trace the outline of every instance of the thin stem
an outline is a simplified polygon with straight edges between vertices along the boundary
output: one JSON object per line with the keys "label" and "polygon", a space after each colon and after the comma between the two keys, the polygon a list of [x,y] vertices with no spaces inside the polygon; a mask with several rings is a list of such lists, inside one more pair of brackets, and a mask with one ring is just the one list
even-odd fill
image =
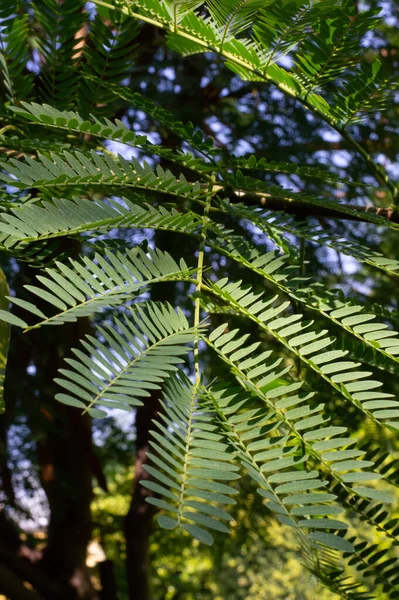
{"label": "thin stem", "polygon": [[[301,237],[300,242],[300,246],[299,269],[299,275],[302,279],[305,273],[305,239]],[[296,366],[297,376],[298,380],[301,380],[301,370],[302,364],[301,360],[298,355],[296,361]],[[297,301],[295,301],[294,304],[296,312],[299,313],[300,311],[300,303]]]}
{"label": "thin stem", "polygon": [[[208,220],[209,222],[209,212],[212,199],[213,188],[215,180],[215,174],[212,175],[212,180],[209,185],[209,191],[204,209],[201,233],[201,239],[199,249],[197,267],[197,277],[196,294],[194,316],[194,327],[197,328],[200,322],[200,295],[203,285],[204,255],[204,250],[207,234],[206,235]],[[197,334],[194,341],[194,358],[195,382],[197,388],[200,384],[199,346],[199,334]]]}
{"label": "thin stem", "polygon": [[305,273],[305,239],[301,237],[300,244],[300,269],[299,273],[300,277],[303,277]]}
{"label": "thin stem", "polygon": [[[399,223],[399,211],[391,208],[378,207],[358,206],[351,204],[341,204],[337,202],[330,202],[331,207],[321,198],[315,198],[302,195],[286,195],[273,193],[269,193],[265,190],[258,191],[251,189],[235,188],[227,194],[225,186],[218,184],[214,186],[214,194],[223,193],[229,197],[231,203],[241,203],[250,206],[258,206],[270,210],[283,211],[300,217],[317,216],[367,222],[376,222],[375,217],[381,217],[392,223]],[[260,181],[260,185],[266,182]]]}

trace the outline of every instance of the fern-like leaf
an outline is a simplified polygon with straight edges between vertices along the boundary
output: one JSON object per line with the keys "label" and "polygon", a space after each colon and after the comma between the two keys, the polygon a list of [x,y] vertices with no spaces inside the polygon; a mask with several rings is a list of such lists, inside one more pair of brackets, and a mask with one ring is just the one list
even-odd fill
{"label": "fern-like leaf", "polygon": [[[336,496],[318,491],[325,487],[325,483],[319,477],[317,471],[306,469],[306,463],[309,456],[303,453],[301,445],[287,433],[283,436],[275,435],[279,422],[273,410],[263,407],[259,408],[251,395],[224,389],[213,391],[211,398],[228,437],[244,466],[259,486],[258,493],[268,501],[268,507],[282,523],[295,529],[311,541],[333,548],[351,552],[352,546],[344,538],[332,532],[346,530],[347,524],[333,517],[342,513],[342,508],[332,504]],[[274,372],[270,378],[271,383],[279,377]]]}
{"label": "fern-like leaf", "polygon": [[124,255],[105,252],[105,257],[97,253],[94,260],[85,257],[81,260],[70,259],[70,266],[60,262],[56,262],[57,268],[46,268],[46,276],[36,275],[42,287],[28,285],[24,286],[29,292],[46,301],[54,309],[59,309],[56,314],[47,316],[34,304],[18,298],[10,298],[15,304],[40,317],[41,321],[30,327],[20,319],[19,324],[29,329],[36,328],[45,325],[58,325],[91,315],[102,310],[104,307],[117,306],[130,301],[149,284],[160,282],[177,280],[181,281],[188,280],[192,272],[182,259],[179,266],[170,255],[159,250],[148,250],[148,256],[139,246]]}
{"label": "fern-like leaf", "polygon": [[82,343],[86,353],[78,349],[72,349],[76,358],[66,358],[65,362],[71,367],[58,370],[61,376],[54,381],[66,390],[54,396],[57,400],[68,405],[80,408],[96,417],[102,417],[108,414],[95,406],[101,406],[126,410],[142,404],[141,398],[146,398],[155,390],[159,389],[163,381],[182,364],[184,355],[190,350],[188,343],[192,342],[197,334],[195,328],[190,327],[182,311],[176,311],[169,305],[160,305],[150,302],[143,307],[137,306],[129,310],[123,321],[114,317],[111,325],[97,328],[104,341],[99,341],[89,334]]}
{"label": "fern-like leaf", "polygon": [[309,329],[312,323],[301,322],[301,315],[280,316],[289,306],[289,302],[275,304],[277,297],[264,299],[262,292],[254,293],[250,287],[241,288],[240,282],[228,283],[226,279],[214,284],[209,282],[209,288],[214,296],[220,299],[240,314],[254,321],[264,330],[271,334],[288,349],[327,382],[340,394],[375,421],[389,428],[398,428],[399,402],[393,399],[393,395],[373,390],[383,385],[377,380],[369,379],[372,372],[354,370],[358,365],[352,361],[344,360],[348,352],[344,350],[330,349],[335,340],[328,335],[327,330],[317,331]]}
{"label": "fern-like leaf", "polygon": [[66,0],[60,3],[55,0],[42,0],[34,3],[34,10],[35,16],[41,28],[41,35],[36,39],[42,58],[42,63],[39,78],[39,88],[41,95],[57,107],[64,108],[74,101],[77,94],[80,78],[78,65],[81,53],[80,43],[84,35],[84,25],[88,15],[82,9],[81,0]]}
{"label": "fern-like leaf", "polygon": [[30,32],[29,18],[27,13],[20,10],[24,3],[19,0],[9,0],[0,6],[0,70],[8,99],[14,102],[17,99],[23,99],[28,96],[32,88],[33,79],[32,74],[27,72],[26,67],[30,57],[29,46],[27,42]]}
{"label": "fern-like leaf", "polygon": [[155,480],[144,480],[142,484],[157,494],[160,498],[150,497],[146,500],[161,509],[162,513],[158,517],[159,524],[168,529],[181,528],[204,543],[211,544],[214,540],[208,529],[225,532],[229,531],[222,521],[231,520],[229,514],[221,507],[234,502],[229,496],[238,492],[225,483],[239,478],[239,467],[232,463],[233,455],[214,421],[214,413],[200,406],[198,395],[198,386],[191,383],[181,372],[178,378],[174,376],[168,380],[160,417],[156,423],[156,430],[152,432],[151,450],[148,454],[151,463],[144,467]]}
{"label": "fern-like leaf", "polygon": [[356,441],[351,437],[341,437],[347,430],[341,427],[327,427],[330,416],[323,414],[324,404],[312,404],[312,394],[303,394],[289,395],[302,387],[304,382],[289,383],[280,378],[289,371],[289,367],[277,370],[281,359],[269,362],[271,351],[254,354],[254,346],[244,347],[245,336],[237,338],[237,329],[223,334],[226,323],[215,330],[206,341],[230,367],[232,372],[243,387],[256,396],[271,409],[278,423],[277,427],[282,428],[282,433],[288,433],[296,438],[297,442],[308,455],[314,457],[340,486],[347,496],[360,496],[362,503],[367,497],[385,502],[392,502],[392,496],[384,491],[358,486],[358,483],[381,479],[382,475],[372,471],[363,471],[363,469],[373,467],[373,462],[367,459],[365,450],[347,449]]}
{"label": "fern-like leaf", "polygon": [[133,203],[128,198],[123,198],[123,203],[112,199],[107,202],[76,197],[72,199],[56,199],[52,202],[25,204],[18,208],[12,208],[9,214],[3,212],[0,222],[0,233],[5,234],[1,242],[5,247],[13,247],[18,242],[27,242],[75,235],[90,231],[107,230],[114,228],[143,228],[182,232],[189,234],[197,231],[201,220],[192,212],[182,213],[173,208],[169,210],[161,206],[157,208],[147,204],[142,205]]}
{"label": "fern-like leaf", "polygon": [[[313,226],[306,222],[296,219],[285,213],[277,211],[271,211],[260,208],[228,203],[224,202],[223,210],[240,217],[249,219],[268,235],[273,231],[278,234],[285,233],[301,238],[310,242],[322,245],[349,256],[353,256],[358,261],[370,265],[391,275],[398,275],[399,261],[384,256],[380,253],[372,250],[353,240],[349,241],[341,235],[336,236],[320,226]],[[386,219],[381,219],[377,217],[379,224],[397,230],[398,226]],[[368,220],[367,212],[364,220]],[[374,220],[372,214],[370,221]]]}
{"label": "fern-like leaf", "polygon": [[12,175],[15,179],[6,174],[0,173],[0,179],[21,189],[37,188],[43,191],[66,188],[74,189],[83,187],[112,189],[118,188],[156,192],[182,198],[199,199],[205,195],[198,182],[188,183],[183,174],[178,180],[169,170],[163,170],[161,166],[157,167],[155,173],[147,163],[141,165],[133,156],[130,163],[120,155],[116,159],[106,154],[101,155],[93,151],[87,153],[77,152],[64,152],[62,156],[52,153],[51,160],[42,154],[36,161],[27,156],[23,162],[12,158],[7,161],[0,161],[0,167]]}
{"label": "fern-like leaf", "polygon": [[[100,119],[96,117],[85,119],[76,112],[59,110],[46,104],[28,103],[22,101],[21,106],[10,106],[11,110],[19,117],[50,129],[62,130],[79,134],[84,133],[90,137],[116,141],[162,157],[194,171],[202,176],[213,168],[209,163],[195,156],[191,152],[175,151],[149,142],[145,135],[137,135],[118,119],[113,122],[106,118]],[[193,135],[193,128],[188,125],[174,123],[174,129],[186,133],[190,131],[193,139],[202,139],[202,134],[198,131]],[[156,115],[163,114],[163,110],[149,103]],[[138,94],[133,96],[141,104],[147,105],[143,98]],[[202,149],[210,147],[208,142],[202,144],[195,142],[195,146],[199,145]],[[111,90],[112,97],[116,98],[112,88],[107,85],[107,93]],[[165,110],[164,121],[168,114]]]}

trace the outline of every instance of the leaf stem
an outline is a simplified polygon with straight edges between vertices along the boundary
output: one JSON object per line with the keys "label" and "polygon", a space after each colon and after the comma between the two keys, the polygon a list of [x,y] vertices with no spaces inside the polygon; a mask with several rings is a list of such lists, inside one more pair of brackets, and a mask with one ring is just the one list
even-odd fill
{"label": "leaf stem", "polygon": [[[194,316],[194,327],[198,328],[200,321],[200,295],[203,285],[204,257],[204,249],[207,235],[206,233],[213,192],[213,188],[216,178],[215,174],[212,174],[212,179],[208,188],[208,193],[205,204],[202,222],[201,237],[198,256],[197,269],[197,279],[195,305]],[[200,383],[199,347],[199,334],[197,334],[194,341],[194,346],[193,350],[194,354],[194,359],[195,381],[197,388]]]}
{"label": "leaf stem", "polygon": [[[303,278],[305,273],[305,239],[301,237],[300,242],[300,246],[299,269],[299,274],[300,278]],[[300,356],[298,355],[296,359],[296,366],[297,376],[298,380],[301,380],[301,369],[302,365]],[[294,304],[296,312],[299,313],[301,308],[299,301],[295,300]]]}
{"label": "leaf stem", "polygon": [[300,277],[303,277],[305,273],[305,251],[306,253],[305,244],[305,239],[301,237],[300,242],[300,269],[299,273]]}

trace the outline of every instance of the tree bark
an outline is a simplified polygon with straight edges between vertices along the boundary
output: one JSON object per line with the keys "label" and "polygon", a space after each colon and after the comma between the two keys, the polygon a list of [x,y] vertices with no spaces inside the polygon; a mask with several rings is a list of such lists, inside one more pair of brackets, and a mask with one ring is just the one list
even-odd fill
{"label": "tree bark", "polygon": [[[47,545],[39,562],[31,565],[39,570],[36,583],[31,582],[39,591],[40,583],[40,574],[58,583],[58,590],[47,589],[45,600],[57,600],[61,598],[91,600],[98,598],[90,580],[86,565],[86,550],[91,537],[92,525],[90,508],[92,497],[93,454],[90,417],[71,407],[64,406],[53,399],[58,387],[53,382],[65,356],[70,353],[70,348],[77,346],[81,337],[89,331],[89,319],[81,319],[74,323],[69,323],[58,329],[45,328],[22,335],[17,332],[11,345],[5,389],[6,399],[12,406],[21,402],[36,445],[40,479],[48,500],[50,512],[47,534]],[[20,271],[13,284],[19,298],[24,296],[23,284],[33,283],[33,273],[29,266],[21,265]],[[29,375],[27,369],[30,364],[34,366],[36,373]]]}
{"label": "tree bark", "polygon": [[89,462],[91,439],[90,418],[69,407],[61,407],[56,417],[54,425],[54,434],[58,429],[58,434],[39,441],[38,450],[42,484],[47,496],[50,508],[50,516],[47,545],[43,553],[42,566],[47,573],[71,587],[70,598],[90,600],[98,597],[93,588],[86,567],[86,556],[87,546],[91,538],[92,526],[90,508],[92,497],[92,474]]}
{"label": "tree bark", "polygon": [[117,596],[117,592],[115,576],[114,569],[114,564],[112,560],[105,560],[99,563],[100,578],[102,589],[100,596],[101,600],[118,600]]}
{"label": "tree bark", "polygon": [[143,467],[147,460],[147,453],[149,445],[151,422],[156,416],[159,411],[160,404],[158,395],[154,394],[150,397],[145,399],[144,405],[138,408],[136,414],[136,457],[133,490],[131,504],[125,520],[125,532],[127,556],[126,561],[126,573],[130,600],[150,600],[151,596],[149,569],[150,561],[149,550],[153,516],[155,512],[154,507],[146,502],[146,497],[152,493],[140,484],[141,480],[148,478],[148,474]]}
{"label": "tree bark", "polygon": [[[52,342],[52,355],[48,347],[35,357],[36,368],[41,371],[41,381],[49,382],[48,387],[41,390],[40,406],[46,434],[38,440],[37,445],[41,482],[49,503],[50,511],[47,545],[43,553],[42,566],[48,574],[70,586],[70,599],[93,600],[99,598],[91,583],[86,565],[87,546],[91,538],[92,526],[91,512],[92,490],[92,450],[91,418],[72,407],[65,406],[55,401],[54,396],[57,390],[53,380],[58,374],[58,369],[64,365],[64,356],[70,354],[70,349],[78,346],[81,338],[90,331],[89,319],[79,319],[76,323],[63,324],[62,335]],[[38,330],[37,337],[43,336],[42,330]]]}

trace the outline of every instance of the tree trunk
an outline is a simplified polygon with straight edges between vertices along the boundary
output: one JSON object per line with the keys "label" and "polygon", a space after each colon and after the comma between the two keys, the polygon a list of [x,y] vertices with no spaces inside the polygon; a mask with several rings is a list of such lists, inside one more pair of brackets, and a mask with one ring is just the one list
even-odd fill
{"label": "tree trunk", "polygon": [[[66,324],[61,328],[43,328],[22,336],[19,331],[14,337],[10,350],[8,378],[5,383],[6,400],[13,406],[18,402],[22,404],[32,435],[36,442],[40,479],[48,500],[50,510],[47,545],[43,552],[42,559],[35,565],[44,576],[58,583],[65,593],[61,596],[70,599],[95,600],[98,596],[91,583],[86,566],[86,552],[92,529],[90,506],[92,499],[93,453],[90,417],[73,408],[62,405],[53,399],[58,390],[53,380],[71,348],[77,346],[82,336],[89,331],[89,319],[81,319],[76,322]],[[24,297],[23,284],[33,283],[33,272],[29,267],[23,265],[15,281],[18,296]],[[54,594],[49,591],[43,596],[46,600],[61,599],[60,591]],[[29,375],[27,369],[30,364],[35,368],[34,374]]]}
{"label": "tree trunk", "polygon": [[118,600],[117,596],[116,581],[115,579],[114,564],[112,560],[104,560],[98,564],[102,589],[100,596],[101,600]]}
{"label": "tree trunk", "polygon": [[125,519],[125,533],[127,550],[126,571],[130,600],[150,600],[151,596],[149,570],[150,559],[149,554],[150,537],[154,507],[147,503],[145,498],[152,493],[140,484],[141,480],[149,477],[143,466],[147,460],[146,456],[149,448],[149,442],[151,422],[156,416],[159,410],[159,396],[154,394],[150,397],[145,399],[144,405],[138,408],[136,414],[136,458],[132,499],[129,510]]}
{"label": "tree trunk", "polygon": [[[61,366],[65,367],[64,360],[65,355],[70,353],[70,349],[79,345],[79,340],[89,331],[90,325],[88,319],[81,319],[74,323],[63,324],[62,335],[53,346],[51,355],[48,349],[43,359],[36,357],[36,364],[42,368],[41,380],[50,382],[47,391],[49,397],[40,401],[42,412],[48,428],[47,435],[38,440],[37,447],[40,469],[40,478],[49,503],[50,511],[47,546],[43,553],[42,565],[49,575],[63,581],[71,588],[70,599],[93,600],[99,598],[90,581],[86,565],[87,546],[91,538],[92,526],[91,514],[92,488],[92,451],[91,418],[72,407],[65,406],[55,401],[56,386],[52,382]],[[48,401],[43,411],[43,400]]]}
{"label": "tree trunk", "polygon": [[91,537],[92,526],[90,508],[92,497],[92,476],[89,459],[91,442],[91,430],[89,417],[70,407],[61,407],[54,424],[58,435],[50,436],[38,442],[38,451],[42,484],[47,496],[50,508],[50,515],[47,546],[43,553],[42,566],[47,573],[71,587],[70,597],[88,600],[96,598],[86,567],[86,550]]}

